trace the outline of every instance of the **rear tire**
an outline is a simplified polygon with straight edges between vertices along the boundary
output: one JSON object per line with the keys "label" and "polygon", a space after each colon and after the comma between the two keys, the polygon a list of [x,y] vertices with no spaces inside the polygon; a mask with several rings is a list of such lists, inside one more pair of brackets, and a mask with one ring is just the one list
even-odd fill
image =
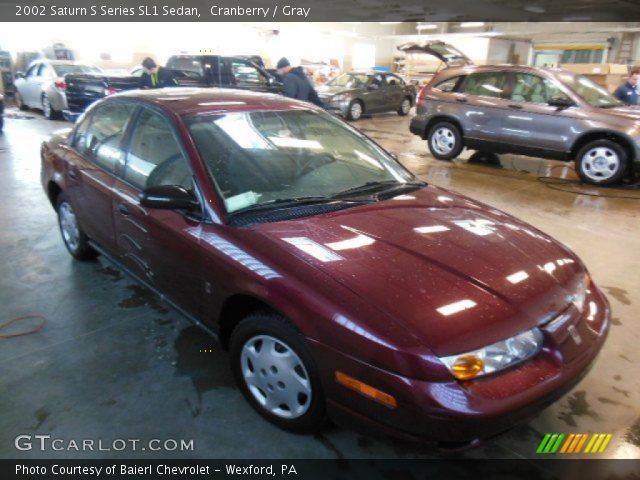
{"label": "rear tire", "polygon": [[42,107],[43,113],[45,118],[49,120],[54,120],[58,118],[60,113],[59,111],[55,110],[52,106],[48,97],[45,93],[42,97]]}
{"label": "rear tire", "polygon": [[411,109],[412,103],[411,99],[409,97],[405,97],[402,102],[398,110],[397,111],[398,115],[403,116],[404,116],[408,115]]}
{"label": "rear tire", "polygon": [[325,401],[318,372],[302,336],[294,326],[282,316],[271,313],[253,313],[242,320],[232,332],[230,340],[230,357],[232,370],[237,383],[246,399],[257,412],[272,423],[283,429],[298,433],[307,433],[320,430],[326,421]]}
{"label": "rear tire", "polygon": [[611,185],[619,183],[622,179],[627,171],[628,163],[627,153],[621,145],[613,141],[605,139],[591,141],[583,147],[579,152],[575,160],[575,167],[578,175],[583,182],[598,185]]}
{"label": "rear tire", "polygon": [[431,153],[436,159],[443,160],[451,160],[459,156],[464,146],[462,140],[462,134],[457,126],[450,122],[444,121],[435,124],[430,129],[427,137],[429,149]]}
{"label": "rear tire", "polygon": [[361,118],[364,111],[364,107],[363,103],[359,100],[353,100],[349,105],[346,116],[348,120],[355,121],[359,120]]}
{"label": "rear tire", "polygon": [[64,193],[60,193],[57,198],[56,203],[56,210],[58,214],[58,222],[63,240],[64,244],[71,255],[76,259],[82,261],[94,260],[98,254],[89,244],[89,239],[83,231],[78,222],[75,212],[68,199]]}

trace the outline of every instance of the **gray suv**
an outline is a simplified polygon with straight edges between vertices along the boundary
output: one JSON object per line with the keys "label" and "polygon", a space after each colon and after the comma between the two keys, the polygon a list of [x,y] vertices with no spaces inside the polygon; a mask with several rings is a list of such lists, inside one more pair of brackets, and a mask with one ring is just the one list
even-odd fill
{"label": "gray suv", "polygon": [[[604,89],[585,77],[561,70],[518,66],[472,66],[465,60],[462,65],[442,70],[418,94],[416,113],[410,124],[410,131],[426,140],[433,157],[447,161],[458,156],[464,148],[499,153],[512,153],[561,160],[575,160],[576,170],[583,182],[608,186],[619,182],[629,167],[640,162],[640,107],[625,106]],[[455,60],[460,63],[460,55]]]}

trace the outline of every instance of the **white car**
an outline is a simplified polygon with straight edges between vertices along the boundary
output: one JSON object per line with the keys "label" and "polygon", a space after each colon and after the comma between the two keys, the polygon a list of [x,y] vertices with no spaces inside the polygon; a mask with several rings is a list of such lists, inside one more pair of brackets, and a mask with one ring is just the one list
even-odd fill
{"label": "white car", "polygon": [[31,63],[25,73],[18,73],[15,81],[17,106],[22,110],[30,108],[41,109],[48,120],[58,118],[63,110],[67,109],[65,75],[81,73],[97,73],[101,71],[96,67],[69,61],[59,60],[37,59]]}

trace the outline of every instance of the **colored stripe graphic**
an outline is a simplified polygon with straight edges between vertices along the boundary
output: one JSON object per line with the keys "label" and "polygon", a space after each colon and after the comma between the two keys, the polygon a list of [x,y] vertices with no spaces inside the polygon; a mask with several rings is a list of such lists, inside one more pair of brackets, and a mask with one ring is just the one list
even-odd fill
{"label": "colored stripe graphic", "polygon": [[554,454],[558,453],[563,454],[596,453],[603,453],[608,445],[612,438],[612,433],[596,433],[592,434],[586,433],[573,433],[566,435],[563,433],[546,433],[540,443],[537,449],[537,453],[542,454]]}

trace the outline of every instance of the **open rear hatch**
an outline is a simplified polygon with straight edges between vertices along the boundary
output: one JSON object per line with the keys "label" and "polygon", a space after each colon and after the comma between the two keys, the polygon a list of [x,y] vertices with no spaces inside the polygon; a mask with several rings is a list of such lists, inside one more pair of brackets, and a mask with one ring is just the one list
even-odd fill
{"label": "open rear hatch", "polygon": [[435,41],[417,42],[410,42],[398,46],[397,49],[408,54],[426,54],[436,57],[448,67],[462,66],[467,65],[473,65],[473,61],[456,48],[451,45],[441,41],[433,40]]}

